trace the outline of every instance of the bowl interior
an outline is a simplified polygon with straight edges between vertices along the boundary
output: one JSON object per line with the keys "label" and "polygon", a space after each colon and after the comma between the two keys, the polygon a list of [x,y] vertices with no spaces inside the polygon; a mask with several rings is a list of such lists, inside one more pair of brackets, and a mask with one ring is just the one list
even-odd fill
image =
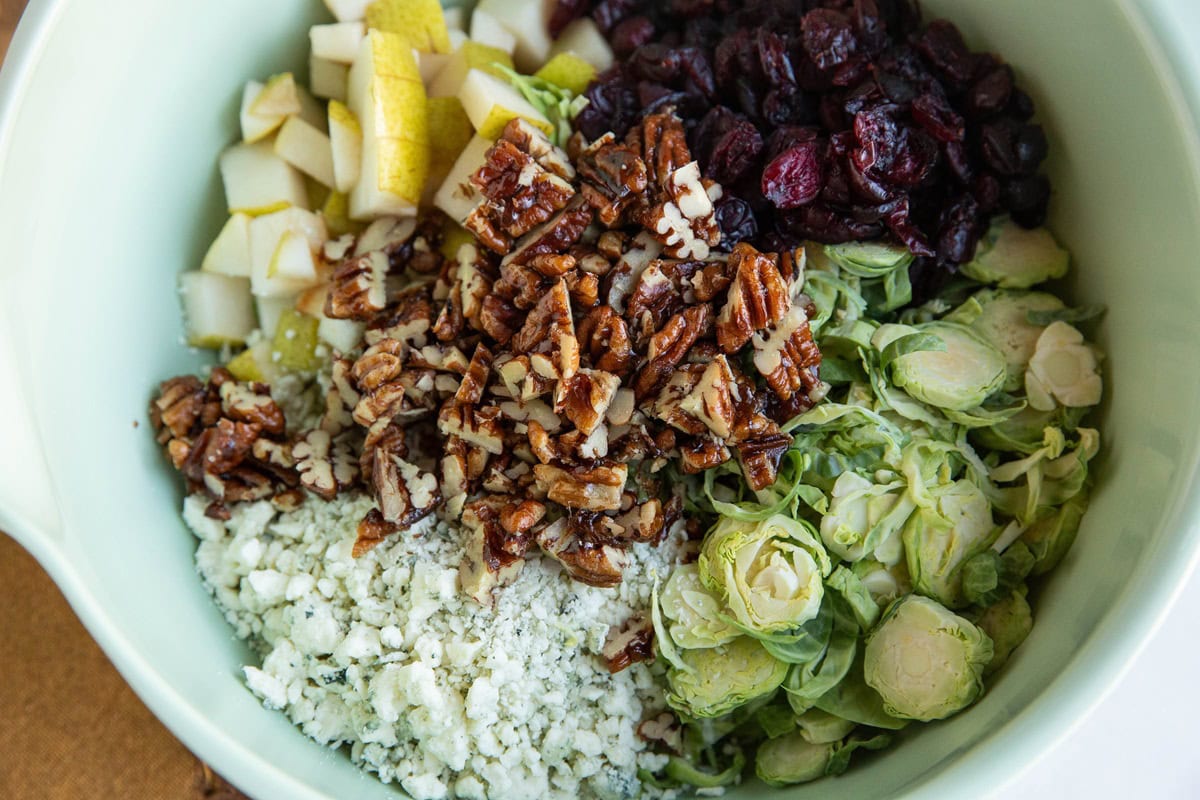
{"label": "bowl interior", "polygon": [[[192,567],[193,541],[176,515],[180,494],[146,428],[145,406],[156,381],[200,366],[204,357],[183,347],[174,287],[177,272],[196,267],[225,213],[215,157],[235,136],[240,88],[246,79],[304,67],[305,28],[325,15],[319,0],[125,1],[118,16],[104,0],[73,0],[55,5],[27,80],[0,175],[0,229],[10,251],[0,267],[11,289],[0,300],[16,337],[64,525],[62,537],[33,544],[109,654],[159,715],[194,749],[249,792],[260,796],[395,798],[399,793],[359,774],[346,757],[310,742],[280,715],[264,711],[242,684],[240,667],[253,659],[211,603]],[[1054,147],[1049,164],[1056,191],[1052,225],[1076,256],[1070,290],[1074,301],[1109,305],[1101,339],[1107,354],[1103,460],[1093,504],[1073,551],[1039,598],[1034,632],[980,704],[949,723],[927,728],[840,778],[773,797],[977,796],[1002,784],[1071,725],[1126,661],[1195,550],[1193,479],[1200,436],[1200,372],[1188,368],[1200,346],[1200,233],[1194,145],[1137,24],[1117,0],[924,0],[927,15],[950,15],[975,45],[1002,52],[1035,98]],[[730,796],[755,796],[750,786]]]}

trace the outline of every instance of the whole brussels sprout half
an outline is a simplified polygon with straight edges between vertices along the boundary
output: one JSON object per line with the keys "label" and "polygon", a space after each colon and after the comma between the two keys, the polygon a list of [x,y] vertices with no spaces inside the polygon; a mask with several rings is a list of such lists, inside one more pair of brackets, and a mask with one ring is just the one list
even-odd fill
{"label": "whole brussels sprout half", "polygon": [[668,705],[692,718],[711,718],[721,716],[749,702],[774,692],[787,676],[789,665],[776,659],[755,639],[743,636],[719,647],[680,651],[681,666],[668,669]]}
{"label": "whole brussels sprout half", "polygon": [[968,325],[1004,356],[1006,363],[1006,380],[1003,388],[1007,391],[1017,391],[1022,388],[1027,367],[1034,353],[1038,339],[1047,326],[1033,324],[1030,320],[1031,313],[1062,311],[1066,306],[1059,298],[1044,292],[985,289],[976,293],[965,303],[946,317],[946,321],[957,322]]}
{"label": "whole brussels sprout half", "polygon": [[757,635],[766,635],[794,630],[818,615],[824,594],[823,578],[831,569],[828,555],[804,523],[778,513],[758,523],[749,523],[727,518],[718,523],[705,539],[699,559],[699,574],[704,585],[724,601],[738,624]]}
{"label": "whole brussels sprout half", "polygon": [[684,564],[674,569],[662,592],[660,601],[663,615],[667,619],[669,635],[680,648],[710,648],[729,642],[741,635],[737,629],[720,619],[723,604],[706,589],[701,580],[698,566],[694,564]]}
{"label": "whole brussels sprout half", "polygon": [[933,500],[932,506],[918,509],[909,520],[903,532],[903,537],[908,569],[914,589],[950,607],[958,607],[965,604],[962,594],[962,576],[960,568],[967,560],[988,546],[995,529],[990,501],[976,485],[965,479],[929,490]]}
{"label": "whole brussels sprout half", "polygon": [[1003,387],[1007,375],[1005,358],[998,350],[969,328],[954,323],[934,322],[916,327],[919,333],[935,336],[944,343],[945,349],[921,350],[900,355],[891,364],[892,381],[914,398],[935,407],[957,411],[966,411],[981,405],[985,399]]}
{"label": "whole brussels sprout half", "polygon": [[948,717],[975,702],[984,692],[983,673],[993,656],[993,643],[981,629],[931,599],[917,595],[908,595],[891,605],[878,626],[866,639],[864,674],[866,683],[878,692],[888,713],[897,717],[925,721]]}

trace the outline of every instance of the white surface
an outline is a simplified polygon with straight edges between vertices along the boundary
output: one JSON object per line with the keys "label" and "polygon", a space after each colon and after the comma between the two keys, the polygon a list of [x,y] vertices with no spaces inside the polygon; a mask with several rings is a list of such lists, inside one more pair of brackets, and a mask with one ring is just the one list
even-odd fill
{"label": "white surface", "polygon": [[1196,689],[1200,670],[1200,573],[1193,576],[1166,620],[1123,680],[1070,738],[1002,793],[1002,797],[1037,799],[1044,798],[1143,798],[1147,800],[1182,800],[1200,797],[1200,734],[1193,722],[1200,714],[1200,692]]}

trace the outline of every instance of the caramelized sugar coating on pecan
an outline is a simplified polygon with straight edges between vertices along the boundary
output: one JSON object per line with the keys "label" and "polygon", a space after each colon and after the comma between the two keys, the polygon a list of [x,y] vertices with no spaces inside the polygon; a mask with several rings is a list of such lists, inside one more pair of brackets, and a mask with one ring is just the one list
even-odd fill
{"label": "caramelized sugar coating on pecan", "polygon": [[782,320],[792,305],[789,288],[779,271],[778,256],[760,253],[747,243],[738,243],[730,254],[729,267],[733,277],[726,301],[717,319],[717,340],[726,353],[733,354],[746,345],[753,335]]}
{"label": "caramelized sugar coating on pecan", "polygon": [[610,632],[601,653],[611,674],[616,674],[636,663],[654,660],[654,629],[650,620],[639,615],[626,621],[623,625],[615,626]]}

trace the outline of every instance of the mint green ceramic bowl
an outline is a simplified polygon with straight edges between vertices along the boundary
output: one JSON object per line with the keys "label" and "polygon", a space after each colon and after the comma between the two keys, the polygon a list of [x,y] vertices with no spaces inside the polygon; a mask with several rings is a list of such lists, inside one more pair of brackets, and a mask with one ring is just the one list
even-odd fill
{"label": "mint green ceramic bowl", "polygon": [[[0,261],[0,526],[15,534],[52,574],[88,627],[141,697],[186,744],[247,792],[259,798],[397,798],[399,793],[358,772],[345,757],[306,740],[282,715],[265,711],[243,686],[239,668],[252,659],[206,596],[192,565],[193,542],[176,515],[180,494],[145,426],[145,404],[156,380],[201,366],[202,358],[183,347],[174,290],[176,273],[195,267],[223,214],[215,157],[235,134],[237,101],[244,79],[302,66],[306,27],[324,15],[318,0],[32,0],[0,80],[0,238],[6,249]],[[840,779],[770,796],[783,798],[980,797],[999,788],[1071,730],[1121,674],[1154,628],[1189,572],[1200,543],[1200,496],[1194,486],[1200,447],[1200,155],[1195,132],[1200,103],[1200,58],[1184,47],[1188,30],[1200,37],[1200,10],[1192,0],[1158,0],[1141,5],[1121,0],[925,0],[926,12],[953,16],[974,43],[1005,53],[1036,97],[1054,146],[1050,164],[1056,190],[1052,225],[1075,253],[1074,298],[1110,305],[1104,330],[1109,398],[1103,417],[1106,447],[1098,491],[1074,550],[1043,595],[1034,632],[981,704],[948,723],[930,727]]]}

